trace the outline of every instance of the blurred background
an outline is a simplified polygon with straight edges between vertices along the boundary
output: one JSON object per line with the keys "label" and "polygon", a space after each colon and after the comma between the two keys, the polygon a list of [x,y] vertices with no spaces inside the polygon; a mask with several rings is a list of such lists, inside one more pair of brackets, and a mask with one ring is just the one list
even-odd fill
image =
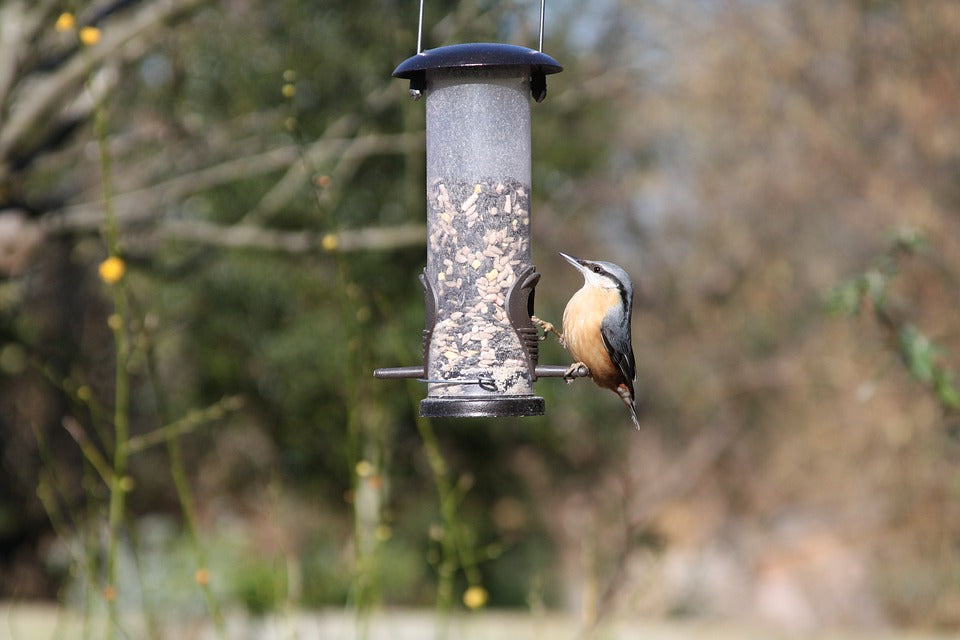
{"label": "blurred background", "polygon": [[[424,305],[417,277],[424,264],[424,108],[390,72],[416,50],[417,4],[414,0],[76,0],[0,3],[0,598],[139,612],[152,630],[165,617],[219,621],[225,609],[260,614],[296,609],[402,607],[566,612],[588,631],[620,616],[755,621],[801,632],[833,627],[960,630],[960,6],[953,1],[553,0],[547,4],[544,50],[565,66],[533,108],[533,259],[540,273],[536,313],[555,323],[582,279],[557,253],[614,261],[631,273],[638,291],[633,327],[643,431],[634,431],[619,399],[587,382],[538,381],[548,414],[526,419],[423,420],[416,415],[422,384],[372,379],[373,368],[418,364]],[[428,0],[423,47],[482,40],[536,46],[539,2]],[[568,356],[550,339],[541,348],[541,363],[568,364]]]}

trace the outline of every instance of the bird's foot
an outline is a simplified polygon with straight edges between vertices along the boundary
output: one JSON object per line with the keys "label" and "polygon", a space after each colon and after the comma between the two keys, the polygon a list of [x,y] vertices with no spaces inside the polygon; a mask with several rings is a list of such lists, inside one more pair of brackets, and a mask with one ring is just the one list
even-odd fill
{"label": "bird's foot", "polygon": [[582,362],[575,362],[568,367],[563,376],[564,380],[569,384],[572,383],[575,378],[580,377],[586,377],[590,375],[589,368]]}
{"label": "bird's foot", "polygon": [[561,345],[565,347],[565,341],[563,336],[555,327],[551,322],[544,321],[536,316],[531,316],[531,321],[543,331],[543,335],[539,339],[543,342],[551,332],[556,335]]}

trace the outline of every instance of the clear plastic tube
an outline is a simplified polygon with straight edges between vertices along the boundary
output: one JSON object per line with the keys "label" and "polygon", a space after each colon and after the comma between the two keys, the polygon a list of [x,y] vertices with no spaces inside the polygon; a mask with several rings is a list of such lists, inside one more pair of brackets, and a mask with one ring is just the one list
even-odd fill
{"label": "clear plastic tube", "polygon": [[432,70],[427,77],[427,203],[428,249],[426,276],[436,297],[436,320],[430,341],[428,379],[452,381],[430,384],[428,394],[435,397],[498,395],[532,395],[532,373],[522,345],[508,317],[507,296],[522,271],[531,266],[530,243],[530,128],[529,77],[527,69],[487,67]]}

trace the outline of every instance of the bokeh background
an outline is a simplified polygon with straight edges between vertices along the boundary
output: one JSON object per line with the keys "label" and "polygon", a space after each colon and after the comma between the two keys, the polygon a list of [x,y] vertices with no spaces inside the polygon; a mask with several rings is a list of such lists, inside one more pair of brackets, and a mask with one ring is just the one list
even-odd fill
{"label": "bokeh background", "polygon": [[[753,620],[800,632],[830,627],[960,629],[960,107],[960,5],[951,1],[556,0],[548,3],[544,49],[566,68],[548,79],[548,98],[533,107],[533,257],[540,273],[537,315],[556,322],[581,279],[556,253],[615,261],[633,275],[638,294],[633,325],[643,431],[634,431],[618,399],[586,382],[539,381],[546,417],[425,421],[416,416],[421,384],[372,379],[374,368],[418,363],[424,307],[417,276],[424,264],[424,108],[390,72],[416,49],[417,7],[413,0],[97,0],[4,2],[0,6],[0,597],[17,601],[45,599],[94,612],[115,606],[151,621],[330,607],[495,608],[567,612],[588,631],[620,616]],[[488,40],[536,46],[539,2],[426,2],[424,47]],[[567,354],[547,340],[540,361],[565,365]],[[99,269],[109,254],[123,262],[120,280]]]}

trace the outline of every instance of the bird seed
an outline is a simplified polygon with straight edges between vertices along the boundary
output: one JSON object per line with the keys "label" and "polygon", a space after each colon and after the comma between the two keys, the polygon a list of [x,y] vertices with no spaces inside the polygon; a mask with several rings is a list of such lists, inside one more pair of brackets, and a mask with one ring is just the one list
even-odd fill
{"label": "bird seed", "polygon": [[[426,274],[431,281],[437,298],[436,323],[431,334],[428,378],[434,379],[474,381],[481,378],[494,380],[499,395],[527,395],[532,393],[532,379],[522,345],[510,322],[505,305],[508,294],[516,281],[516,274],[530,265],[529,220],[529,187],[509,178],[468,183],[436,178],[428,182],[428,205],[429,247]],[[470,384],[430,384],[431,396],[464,396],[490,393]]]}

